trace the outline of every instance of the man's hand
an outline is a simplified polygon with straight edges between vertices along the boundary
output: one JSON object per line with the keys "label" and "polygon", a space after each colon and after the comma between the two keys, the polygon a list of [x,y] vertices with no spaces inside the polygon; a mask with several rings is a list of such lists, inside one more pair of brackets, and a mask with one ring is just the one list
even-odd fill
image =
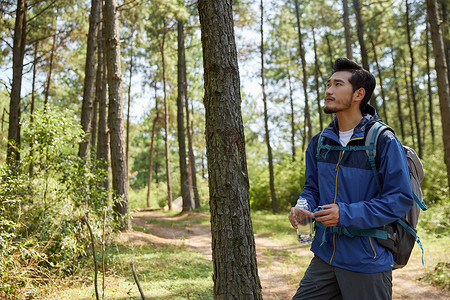
{"label": "man's hand", "polygon": [[[316,221],[320,221],[323,225],[328,226],[326,227],[337,226],[339,223],[339,206],[336,204],[325,204],[327,205],[322,205],[323,209],[314,213],[313,216],[315,217]],[[291,212],[292,214],[292,210],[291,208]]]}
{"label": "man's hand", "polygon": [[313,218],[314,217],[312,212],[296,207],[292,207],[289,215],[289,219],[292,226],[296,229],[298,228],[299,222],[301,225],[302,221],[306,222],[308,217],[311,218]]}

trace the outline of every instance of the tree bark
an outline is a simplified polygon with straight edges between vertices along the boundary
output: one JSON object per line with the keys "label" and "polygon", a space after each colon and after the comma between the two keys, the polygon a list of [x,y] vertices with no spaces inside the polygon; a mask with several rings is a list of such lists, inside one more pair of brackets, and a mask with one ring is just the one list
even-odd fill
{"label": "tree bark", "polygon": [[91,139],[92,129],[93,107],[95,75],[95,70],[97,41],[98,27],[100,15],[99,0],[91,0],[91,9],[89,19],[89,27],[87,43],[87,49],[85,67],[85,72],[81,118],[81,122],[82,128],[86,135],[85,139],[80,143],[78,155],[80,157],[89,157]]}
{"label": "tree bark", "polygon": [[13,43],[13,75],[10,98],[9,123],[8,135],[7,158],[8,166],[12,169],[17,162],[20,161],[20,156],[19,152],[20,144],[20,108],[22,79],[24,52],[25,54],[26,32],[27,22],[26,18],[27,8],[27,0],[17,0],[17,4]]}
{"label": "tree bark", "polygon": [[348,6],[348,2],[347,0],[343,0],[343,19],[345,34],[346,50],[347,58],[353,60],[352,44],[351,37],[350,26],[349,17]]}
{"label": "tree bark", "polygon": [[149,156],[148,178],[147,193],[147,208],[151,207],[150,206],[150,199],[151,189],[152,177],[153,165],[154,145],[154,140],[157,122],[158,122],[159,116],[157,109],[157,100],[155,96],[156,106],[156,115],[153,121],[151,137],[150,151]]}
{"label": "tree bark", "polygon": [[292,161],[294,162],[296,158],[295,134],[296,133],[295,124],[295,113],[294,109],[293,92],[291,81],[291,77],[289,68],[288,71],[288,80],[289,90],[290,110],[291,114],[290,115],[291,135],[291,141]]}
{"label": "tree bark", "polygon": [[117,2],[116,0],[107,0],[105,3],[105,14],[106,48],[109,102],[109,107],[108,120],[110,131],[110,135],[112,178],[114,201],[114,210],[118,215],[121,230],[127,231],[130,226],[128,217],[126,217],[128,210],[128,193],[127,170],[125,154],[125,144],[123,124],[123,107],[122,84],[120,49]]}
{"label": "tree bark", "polygon": [[51,80],[53,69],[54,53],[55,55],[56,49],[57,29],[57,21],[58,20],[54,21],[54,29],[55,31],[53,35],[53,39],[52,46],[50,54],[49,63],[49,67],[47,75],[47,80],[45,92],[44,101],[44,111],[45,113],[47,109],[49,96],[51,84]]}
{"label": "tree bark", "polygon": [[[396,93],[397,111],[397,119],[399,120],[400,124],[400,129],[401,135],[403,142],[405,139],[405,133],[404,128],[402,108],[401,107],[400,94],[398,81],[396,69],[397,69],[396,63],[394,55],[393,50],[391,50],[392,64],[393,68],[393,72],[394,88]],[[390,49],[393,49],[392,45]]]}
{"label": "tree bark", "polygon": [[171,183],[170,164],[169,141],[169,105],[167,97],[166,84],[166,80],[165,57],[165,53],[164,49],[165,45],[166,29],[166,24],[164,20],[163,34],[161,48],[162,65],[163,85],[164,102],[165,116],[164,122],[165,134],[165,153],[166,175],[168,199],[168,209],[171,210],[172,208],[172,190]]}
{"label": "tree bark", "polygon": [[[131,90],[133,71],[134,64],[133,57],[133,47],[132,45],[133,41],[134,29],[133,31],[130,40],[131,47],[130,56],[129,80],[127,92],[127,110],[126,131],[126,159],[127,171],[128,169],[129,170],[129,145],[130,125],[130,118],[131,96]],[[128,174],[128,170],[127,172],[127,176]]]}
{"label": "tree bark", "polygon": [[[104,33],[104,23],[100,23],[98,30],[98,52],[96,82],[96,98],[98,102],[99,109],[98,110],[98,123],[97,146],[96,156],[98,160],[103,160],[102,167],[108,175],[109,172],[110,158],[109,132],[107,122],[107,112],[106,89],[106,79],[107,75],[104,50],[103,31]],[[110,184],[108,179],[101,183],[105,189],[109,189]],[[101,1],[99,2],[100,14],[101,14],[103,5]]]}
{"label": "tree bark", "polygon": [[315,62],[314,75],[316,86],[316,93],[318,109],[320,127],[320,131],[324,130],[323,129],[322,109],[320,104],[321,100],[319,82],[319,62],[317,52],[317,46],[314,27],[312,30],[313,35],[314,55]]}
{"label": "tree bark", "polygon": [[257,268],[255,244],[250,216],[249,187],[245,147],[245,142],[241,109],[240,84],[236,46],[234,32],[231,0],[199,0],[198,6],[201,28],[201,37],[203,48],[204,80],[205,92],[204,99],[206,118],[206,138],[210,195],[211,226],[212,236],[212,254],[214,269],[213,279],[214,283],[214,299],[262,299],[260,280],[258,276]]}
{"label": "tree bark", "polygon": [[179,154],[180,178],[182,201],[182,211],[185,212],[193,210],[193,206],[189,189],[189,183],[186,159],[186,142],[184,122],[184,108],[183,104],[184,94],[184,68],[185,64],[184,51],[184,26],[182,21],[177,21],[178,41],[178,68],[177,72],[178,80],[177,112],[177,118]]}
{"label": "tree bark", "polygon": [[380,66],[378,60],[375,43],[374,42],[372,38],[371,41],[374,54],[374,59],[376,64],[378,75],[380,88],[381,92],[382,100],[382,105],[384,117],[384,121],[389,124],[388,116],[387,111],[386,103],[387,101],[385,95],[383,82],[383,78]]}
{"label": "tree bark", "polygon": [[302,65],[302,70],[303,78],[302,82],[303,86],[305,101],[305,113],[304,140],[302,144],[303,150],[304,150],[306,143],[305,139],[311,140],[312,136],[312,128],[310,114],[308,95],[307,88],[307,81],[306,64],[305,55],[303,47],[302,35],[300,22],[299,7],[298,0],[295,0],[295,6],[298,35],[299,49]]}
{"label": "tree bark", "polygon": [[430,122],[430,126],[432,141],[432,148],[434,151],[435,145],[435,132],[434,128],[433,107],[432,95],[431,74],[430,59],[429,38],[429,22],[427,17],[426,28],[426,39],[425,43],[426,51],[426,59],[427,79],[428,101],[429,106],[428,109]]}
{"label": "tree bark", "polygon": [[[194,149],[193,148],[193,122],[191,122],[190,117],[189,101],[187,83],[186,61],[185,59],[184,68],[184,94],[186,114],[186,129],[188,141],[188,165],[189,163],[188,169],[190,189],[192,189],[192,193],[194,198],[194,204],[195,208],[200,208],[201,206],[200,198],[198,190],[196,175],[197,171],[196,170]],[[193,112],[193,107],[190,111]],[[185,57],[185,54],[182,55]]]}
{"label": "tree bark", "polygon": [[[38,53],[39,43],[35,41],[34,46],[33,68],[32,87],[31,101],[30,108],[30,123],[32,127],[34,122],[35,102],[35,94],[36,90],[35,86],[36,82],[37,67],[38,57],[37,58]],[[33,151],[34,143],[34,136],[30,137],[30,145],[29,143],[30,151],[30,157],[33,158],[34,154],[34,149]],[[33,163],[33,159],[30,160],[29,171],[29,173],[30,179],[33,175],[33,170],[34,166]]]}
{"label": "tree bark", "polygon": [[436,0],[427,0],[427,11],[430,24],[431,35],[435,60],[435,67],[437,75],[437,82],[440,106],[443,135],[444,149],[444,159],[447,169],[448,185],[450,189],[450,93],[447,68],[448,66],[445,55],[445,50],[438,14]]}
{"label": "tree bark", "polygon": [[353,0],[353,7],[355,12],[357,27],[357,34],[360,47],[361,56],[363,68],[367,70],[368,71],[370,71],[368,56],[368,55],[364,38],[364,24],[362,20],[361,13],[360,4],[359,0]]}
{"label": "tree bark", "polygon": [[408,44],[410,55],[410,80],[412,100],[413,101],[414,115],[416,130],[418,146],[418,153],[419,157],[423,157],[421,134],[419,120],[418,112],[416,95],[416,91],[414,77],[414,65],[415,65],[412,45],[411,36],[411,31],[409,17],[409,7],[408,0],[405,0],[406,12],[406,28],[407,34]]}
{"label": "tree bark", "polygon": [[263,0],[261,0],[260,4],[261,16],[260,30],[261,40],[260,52],[261,56],[261,76],[262,84],[261,82],[263,100],[264,108],[264,118],[265,136],[265,140],[267,148],[268,154],[269,174],[270,190],[272,209],[275,214],[279,211],[278,203],[275,191],[274,177],[273,162],[272,149],[270,143],[270,134],[268,124],[269,120],[268,119],[267,96],[265,90],[265,84],[264,61],[264,45],[263,22],[263,10],[264,12]]}

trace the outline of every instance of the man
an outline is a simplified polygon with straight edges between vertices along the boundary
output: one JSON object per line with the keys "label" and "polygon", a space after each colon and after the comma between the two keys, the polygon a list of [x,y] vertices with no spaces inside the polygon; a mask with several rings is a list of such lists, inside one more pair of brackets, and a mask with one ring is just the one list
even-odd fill
{"label": "man", "polygon": [[314,214],[294,206],[289,216],[292,227],[297,228],[297,219],[312,217],[325,226],[317,227],[311,250],[315,255],[308,268],[293,299],[392,299],[392,276],[393,258],[391,252],[378,244],[374,237],[362,236],[350,237],[323,229],[335,226],[339,229],[360,230],[376,228],[390,223],[402,217],[412,207],[413,201],[406,158],[401,144],[392,132],[388,130],[383,131],[378,140],[376,162],[379,180],[382,187],[380,194],[365,151],[332,151],[322,148],[318,153],[319,136],[324,145],[347,146],[364,146],[364,138],[373,123],[379,119],[373,107],[368,104],[375,87],[375,77],[353,61],[342,57],[334,63],[333,74],[328,81],[325,96],[324,113],[336,114],[332,122],[324,131],[312,138],[306,152],[305,184],[300,197],[306,199]]}

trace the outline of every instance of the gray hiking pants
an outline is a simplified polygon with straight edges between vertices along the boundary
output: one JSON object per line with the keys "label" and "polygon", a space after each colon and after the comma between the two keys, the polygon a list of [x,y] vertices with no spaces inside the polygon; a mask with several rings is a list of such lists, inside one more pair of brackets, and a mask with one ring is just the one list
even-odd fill
{"label": "gray hiking pants", "polygon": [[325,300],[337,299],[352,300],[392,300],[392,270],[378,273],[363,273],[346,270],[336,267],[330,265],[318,257],[314,256],[301,281],[298,289],[292,300],[302,300],[306,299]]}

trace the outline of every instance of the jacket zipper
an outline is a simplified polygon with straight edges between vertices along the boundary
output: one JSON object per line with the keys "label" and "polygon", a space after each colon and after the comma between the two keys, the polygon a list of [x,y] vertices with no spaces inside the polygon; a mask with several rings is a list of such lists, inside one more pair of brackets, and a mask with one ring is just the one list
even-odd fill
{"label": "jacket zipper", "polygon": [[[333,203],[336,203],[337,197],[337,183],[339,171],[339,165],[345,152],[346,151],[340,151],[340,154],[338,162],[337,162],[335,170],[336,170],[335,186],[335,190],[334,201]],[[329,263],[330,265],[332,261],[335,253],[335,235],[337,234],[333,234],[333,252]]]}
{"label": "jacket zipper", "polygon": [[[336,203],[337,197],[337,183],[339,171],[339,166],[345,152],[346,151],[341,151],[340,154],[339,159],[336,166],[335,170],[336,170],[335,189],[334,202],[332,203]],[[330,265],[332,261],[335,253],[335,240],[336,234],[333,234],[333,252],[329,263]],[[349,143],[352,141],[357,140],[364,139],[364,137],[360,137],[352,139],[347,143]],[[371,240],[370,240],[372,247],[374,250]],[[375,257],[374,258],[376,257],[376,253],[374,249]]]}

